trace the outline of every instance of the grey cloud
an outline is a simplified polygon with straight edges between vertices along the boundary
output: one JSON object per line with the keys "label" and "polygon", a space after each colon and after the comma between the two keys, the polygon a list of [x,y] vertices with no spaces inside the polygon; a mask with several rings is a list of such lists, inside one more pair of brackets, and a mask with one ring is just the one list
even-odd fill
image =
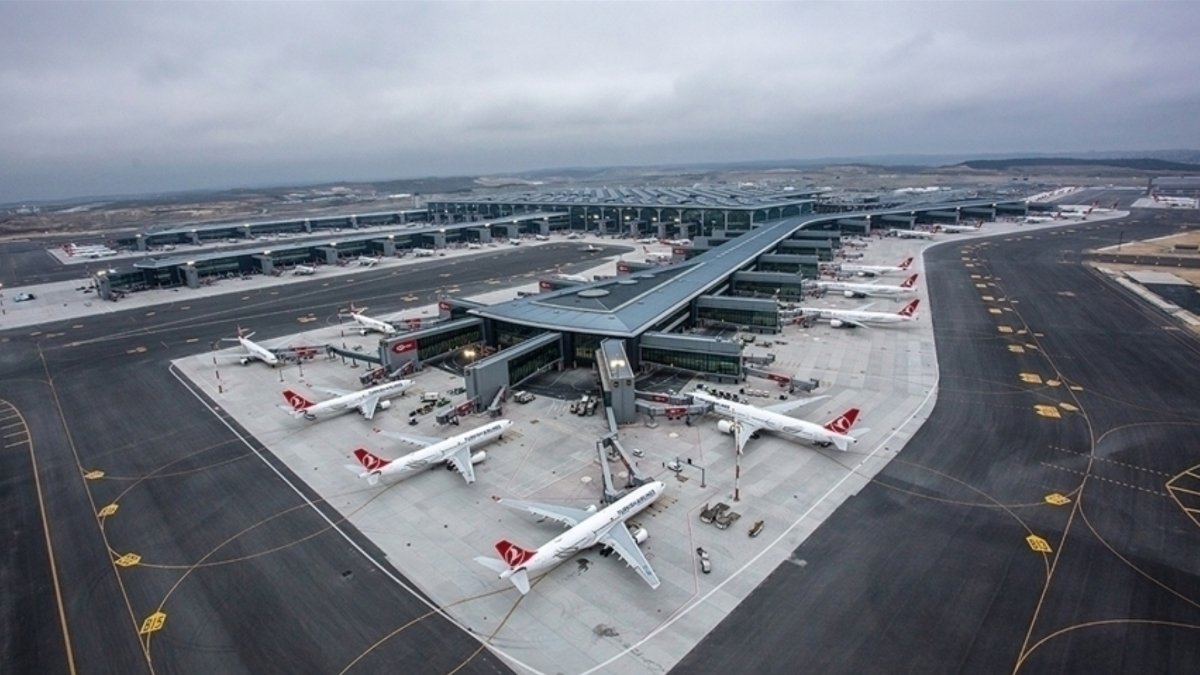
{"label": "grey cloud", "polygon": [[924,152],[1077,151],[1111,148],[1185,147],[1195,145],[1200,52],[1191,45],[1197,12],[1190,4],[920,3],[842,4],[782,3],[498,3],[463,3],[158,3],[0,4],[0,202],[73,195],[434,174],[508,171],[571,164],[624,164]]}

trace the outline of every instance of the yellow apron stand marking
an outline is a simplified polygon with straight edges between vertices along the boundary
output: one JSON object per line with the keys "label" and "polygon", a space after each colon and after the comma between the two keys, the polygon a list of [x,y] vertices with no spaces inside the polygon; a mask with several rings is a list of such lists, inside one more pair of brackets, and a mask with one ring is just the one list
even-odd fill
{"label": "yellow apron stand marking", "polygon": [[997,327],[998,332],[1008,334],[1013,332],[1012,328],[1006,325],[1001,325]]}
{"label": "yellow apron stand marking", "polygon": [[1026,537],[1026,539],[1028,545],[1033,551],[1041,553],[1051,553],[1052,549],[1047,541],[1040,537],[1032,534]]}
{"label": "yellow apron stand marking", "polygon": [[1008,349],[1010,352],[1019,354],[1025,352],[1025,348],[1020,345],[1008,345]]}
{"label": "yellow apron stand marking", "polygon": [[989,309],[987,311],[991,314],[998,315],[1002,313],[1000,308],[988,308]]}
{"label": "yellow apron stand marking", "polygon": [[155,632],[161,629],[165,623],[166,614],[160,611],[152,614],[145,619],[139,631],[139,635],[146,635],[150,633]]}
{"label": "yellow apron stand marking", "polygon": [[102,470],[93,470],[84,474],[84,478],[88,480],[96,480],[104,477],[106,473]]}
{"label": "yellow apron stand marking", "polygon": [[1069,403],[1064,402],[1060,402],[1059,407],[1066,411],[1071,412],[1077,412],[1079,409],[1075,406]]}
{"label": "yellow apron stand marking", "polygon": [[1063,506],[1073,501],[1068,497],[1059,493],[1050,493],[1044,497],[1045,502],[1051,505],[1058,506]]}
{"label": "yellow apron stand marking", "polygon": [[994,297],[989,295],[983,295],[985,296],[981,296],[981,299],[985,301],[994,301]]}
{"label": "yellow apron stand marking", "polygon": [[1037,415],[1054,419],[1061,419],[1061,414],[1056,407],[1048,405],[1035,405],[1034,408]]}
{"label": "yellow apron stand marking", "polygon": [[1042,379],[1038,374],[1034,373],[1028,373],[1024,372],[1019,374],[1020,380],[1023,382],[1033,384],[1042,384]]}
{"label": "yellow apron stand marking", "polygon": [[1054,379],[1049,379],[1051,380],[1046,380],[1046,384],[1051,387],[1057,387],[1062,385],[1061,381]]}
{"label": "yellow apron stand marking", "polygon": [[99,510],[98,515],[100,517],[108,517],[113,515],[119,510],[119,504],[113,503],[105,506]]}
{"label": "yellow apron stand marking", "polygon": [[131,567],[137,565],[141,559],[140,555],[132,553],[128,553],[121,556],[115,560],[116,564],[122,567]]}

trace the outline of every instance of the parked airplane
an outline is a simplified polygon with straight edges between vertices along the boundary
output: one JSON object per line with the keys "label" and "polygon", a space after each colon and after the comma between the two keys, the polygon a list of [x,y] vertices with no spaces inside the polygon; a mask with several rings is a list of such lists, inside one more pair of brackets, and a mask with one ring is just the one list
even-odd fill
{"label": "parked airplane", "polygon": [[447,464],[459,472],[469,485],[475,482],[474,465],[486,460],[486,451],[473,452],[473,448],[498,438],[514,424],[506,419],[501,419],[461,434],[445,439],[404,434],[386,434],[423,447],[416,451],[393,460],[385,460],[362,448],[356,449],[354,453],[362,467],[347,465],[347,469],[368,480],[368,485],[375,486],[381,477],[403,478],[417,471],[443,464]]}
{"label": "parked airplane", "polygon": [[430,257],[434,256],[437,252],[433,249],[425,248],[413,248],[412,251],[414,257]]}
{"label": "parked airplane", "polygon": [[595,281],[584,275],[578,274],[569,274],[561,272],[561,266],[556,266],[556,272],[554,277],[562,280],[583,283],[589,283]]}
{"label": "parked airplane", "polygon": [[534,236],[535,240],[542,241],[549,241],[550,238],[545,235],[537,234],[535,235]]}
{"label": "parked airplane", "polygon": [[483,248],[482,244],[478,242],[470,242],[465,246],[469,249],[479,249]]}
{"label": "parked airplane", "polygon": [[1035,224],[1058,221],[1062,219],[1058,217],[1048,216],[1026,216],[1024,220],[1025,224]]}
{"label": "parked airplane", "polygon": [[367,308],[356,308],[352,303],[346,313],[360,328],[360,334],[365,335],[371,331],[379,332],[389,336],[399,331],[393,324],[366,315],[362,312]]}
{"label": "parked airplane", "polygon": [[315,274],[317,270],[316,266],[304,265],[296,265],[293,269],[293,274],[296,275],[306,276]]}
{"label": "parked airplane", "polygon": [[391,405],[388,399],[401,395],[415,383],[411,380],[397,380],[378,385],[359,391],[349,391],[325,388],[318,388],[335,397],[319,402],[313,402],[302,395],[290,389],[284,391],[283,396],[293,410],[291,415],[314,421],[321,417],[336,415],[357,409],[367,420],[371,420],[376,410],[387,410]]}
{"label": "parked airplane", "polygon": [[645,238],[637,239],[636,238],[635,243],[642,244],[651,244],[658,243],[658,239],[654,237],[649,237]]}
{"label": "parked airplane", "polygon": [[945,225],[939,226],[940,230],[947,233],[972,233],[981,231],[982,222],[974,225]]}
{"label": "parked airplane", "polygon": [[877,284],[854,283],[839,281],[819,281],[815,282],[818,288],[828,291],[842,292],[848,298],[875,296],[895,298],[914,294],[916,290],[915,285],[918,275],[914,273],[898,286]]}
{"label": "parked airplane", "polygon": [[649,536],[643,527],[631,532],[626,524],[628,519],[651,505],[665,490],[665,483],[654,481],[636,489],[616,502],[598,511],[532,502],[498,499],[502,505],[556,521],[568,527],[567,531],[535,550],[525,549],[503,539],[494,546],[501,559],[484,556],[476,557],[475,561],[497,573],[501,579],[507,579],[523,594],[528,593],[530,587],[529,576],[541,570],[549,569],[597,544],[605,546],[615,552],[653,588],[657,588],[661,583],[638,546]]}
{"label": "parked airplane", "polygon": [[888,230],[888,236],[894,236],[903,239],[934,239],[936,235],[932,232],[919,230],[892,228]]}
{"label": "parked airplane", "polygon": [[853,407],[824,425],[820,425],[788,416],[785,412],[810,402],[816,399],[800,399],[762,408],[723,399],[706,392],[697,390],[691,393],[693,399],[711,404],[716,413],[732,418],[718,422],[718,431],[734,434],[737,453],[743,452],[746,442],[763,429],[785,434],[811,442],[822,447],[832,445],[845,452],[849,445],[857,443],[857,438],[847,434],[858,418],[860,410]]}
{"label": "parked airplane", "polygon": [[828,321],[833,328],[865,328],[873,325],[894,324],[915,321],[919,299],[914,299],[896,313],[867,311],[864,309],[852,310],[800,307],[803,316],[814,316],[819,319]]}
{"label": "parked airplane", "polygon": [[271,350],[258,344],[250,339],[254,334],[253,332],[245,334],[239,327],[236,338],[222,338],[222,340],[229,341],[237,341],[245,351],[247,353],[239,358],[242,365],[247,365],[253,361],[261,361],[273,367],[280,363],[280,358]]}
{"label": "parked airplane", "polygon": [[357,259],[357,263],[361,266],[372,267],[380,262],[380,259],[377,257],[365,256],[359,256]]}
{"label": "parked airplane", "polygon": [[1191,208],[1195,209],[1200,204],[1200,200],[1195,198],[1162,196],[1155,192],[1150,193],[1155,202],[1172,208]]}
{"label": "parked airplane", "polygon": [[892,273],[899,273],[907,271],[913,262],[913,257],[908,257],[898,265],[894,266],[861,265],[855,264],[844,264],[840,266],[841,271],[860,275],[870,277]]}

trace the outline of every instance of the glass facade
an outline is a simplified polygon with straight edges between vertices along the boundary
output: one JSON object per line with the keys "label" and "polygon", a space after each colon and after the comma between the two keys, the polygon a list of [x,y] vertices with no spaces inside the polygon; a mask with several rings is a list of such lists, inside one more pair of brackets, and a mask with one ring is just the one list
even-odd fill
{"label": "glass facade", "polygon": [[697,318],[702,321],[718,322],[740,326],[751,326],[775,330],[779,329],[779,316],[778,311],[761,311],[746,309],[734,309],[710,307],[699,307],[697,311]]}
{"label": "glass facade", "polygon": [[734,355],[724,355],[646,347],[642,347],[640,351],[642,362],[673,367],[698,372],[740,377],[742,373],[741,357]]}
{"label": "glass facade", "polygon": [[576,367],[590,366],[595,363],[595,352],[600,346],[601,341],[606,338],[599,336],[583,334],[573,334],[573,352],[574,362]]}
{"label": "glass facade", "polygon": [[418,358],[424,361],[442,356],[467,345],[483,341],[481,326],[473,325],[419,339],[418,344]]}
{"label": "glass facade", "polygon": [[494,323],[497,345],[502,348],[510,347],[520,343],[529,338],[540,334],[545,331],[539,328],[498,321]]}
{"label": "glass facade", "polygon": [[524,354],[515,357],[508,361],[509,382],[514,386],[551,364],[561,359],[561,344],[558,340]]}
{"label": "glass facade", "polygon": [[734,293],[759,296],[776,296],[782,298],[802,298],[804,293],[798,278],[796,284],[782,284],[774,282],[751,281],[739,280],[734,281],[732,286]]}

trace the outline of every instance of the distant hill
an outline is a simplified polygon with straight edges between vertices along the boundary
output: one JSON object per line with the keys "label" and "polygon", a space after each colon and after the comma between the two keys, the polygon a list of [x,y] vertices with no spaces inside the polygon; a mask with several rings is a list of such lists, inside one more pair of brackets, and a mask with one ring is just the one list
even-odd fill
{"label": "distant hill", "polygon": [[1091,159],[1060,157],[1027,157],[1023,158],[976,160],[971,160],[955,165],[978,170],[1005,170],[1025,168],[1064,167],[1103,167],[1118,168],[1142,171],[1157,171],[1195,173],[1200,173],[1200,164],[1188,163],[1151,158],[1117,158]]}

